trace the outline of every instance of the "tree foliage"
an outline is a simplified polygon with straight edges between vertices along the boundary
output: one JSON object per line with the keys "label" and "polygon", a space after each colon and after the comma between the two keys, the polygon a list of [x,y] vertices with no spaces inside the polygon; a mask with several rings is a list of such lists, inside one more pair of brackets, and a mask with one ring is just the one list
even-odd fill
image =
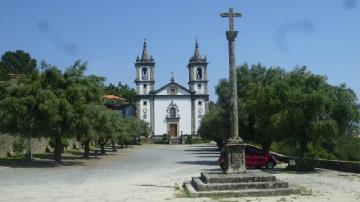
{"label": "tree foliage", "polygon": [[4,53],[1,57],[0,66],[0,80],[2,80],[6,79],[8,74],[10,73],[15,74],[27,74],[25,75],[31,74],[36,71],[37,71],[37,61],[30,56],[31,55],[21,50],[18,50],[14,52],[12,51],[8,51]]}
{"label": "tree foliage", "polygon": [[[245,64],[237,68],[238,84],[239,128],[239,135],[246,141],[262,145],[265,150],[270,149],[271,144],[275,141],[287,142],[295,147],[299,143],[299,156],[305,160],[308,149],[308,144],[311,144],[311,148],[321,148],[326,152],[337,154],[336,153],[339,149],[339,138],[351,137],[358,128],[359,118],[359,107],[355,93],[343,84],[336,86],[328,84],[326,77],[314,74],[307,70],[306,67],[297,67],[288,72],[280,68],[266,68],[260,64],[249,66]],[[228,88],[229,85],[227,80],[221,80],[216,88],[216,92],[218,96],[217,108],[212,108],[208,114],[203,118],[199,133],[206,137],[212,137],[212,139],[227,139],[229,117]]]}
{"label": "tree foliage", "polygon": [[131,101],[132,97],[136,95],[135,89],[131,88],[126,84],[125,85],[120,82],[119,82],[117,86],[111,83],[105,88],[105,93],[108,94],[115,95],[124,98],[129,101]]}
{"label": "tree foliage", "polygon": [[[18,74],[21,76],[16,83],[10,82],[4,75],[4,81],[0,83],[0,128],[1,132],[8,133],[25,137],[49,137],[54,140],[55,152],[55,161],[61,162],[62,142],[62,138],[75,138],[83,144],[84,148],[84,155],[89,157],[90,144],[99,143],[104,154],[105,152],[105,145],[110,139],[114,146],[116,140],[123,140],[127,143],[130,139],[149,134],[149,129],[147,124],[136,119],[124,119],[117,113],[106,108],[103,103],[103,96],[105,91],[104,78],[93,75],[85,75],[86,67],[86,63],[77,61],[63,72],[55,66],[42,62],[38,71],[36,67],[36,60],[32,59],[29,54],[22,51],[6,52],[3,56],[1,62],[1,72]],[[118,85],[117,92],[126,92],[124,97],[130,95],[133,91],[127,86]]]}

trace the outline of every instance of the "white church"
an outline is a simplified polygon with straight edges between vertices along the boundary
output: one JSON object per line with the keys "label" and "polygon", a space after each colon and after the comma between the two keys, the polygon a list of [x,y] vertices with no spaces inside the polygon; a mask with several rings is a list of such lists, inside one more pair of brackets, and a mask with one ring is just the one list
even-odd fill
{"label": "white church", "polygon": [[136,117],[149,123],[152,135],[159,136],[165,134],[169,134],[174,138],[183,135],[195,135],[200,125],[202,117],[207,113],[208,109],[209,96],[208,94],[207,59],[201,57],[198,42],[196,42],[194,55],[190,59],[187,67],[189,72],[188,88],[177,83],[172,76],[171,82],[155,90],[155,61],[148,53],[146,40],[144,41],[143,50],[141,58],[137,57],[135,64],[136,72],[136,77],[135,82],[137,95],[135,99],[136,103]]}

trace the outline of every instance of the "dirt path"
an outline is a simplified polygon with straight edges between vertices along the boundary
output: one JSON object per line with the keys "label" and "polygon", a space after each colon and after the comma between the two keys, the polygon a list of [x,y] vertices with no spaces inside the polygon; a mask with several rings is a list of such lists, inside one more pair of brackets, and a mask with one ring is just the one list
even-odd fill
{"label": "dirt path", "polygon": [[0,201],[84,201],[105,201],[109,202],[122,201],[227,201],[336,201],[360,201],[360,175],[326,170],[322,170],[309,174],[299,174],[292,172],[285,172],[283,168],[276,168],[271,172],[280,179],[287,181],[292,185],[301,187],[306,195],[296,195],[284,197],[250,198],[233,199],[213,198],[180,198],[176,196],[176,188],[181,186],[182,182],[200,174],[201,171],[209,171],[218,169],[216,161],[218,154],[214,145],[144,145],[133,148],[125,149],[97,160],[82,161],[71,166],[51,167],[12,167],[0,166]]}

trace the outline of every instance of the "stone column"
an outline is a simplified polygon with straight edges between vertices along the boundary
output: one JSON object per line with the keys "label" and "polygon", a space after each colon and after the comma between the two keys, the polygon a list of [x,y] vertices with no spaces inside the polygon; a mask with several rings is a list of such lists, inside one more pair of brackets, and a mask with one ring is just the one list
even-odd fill
{"label": "stone column", "polygon": [[238,130],[238,113],[237,98],[238,100],[237,91],[237,76],[236,61],[235,40],[238,32],[234,30],[233,18],[242,16],[240,13],[233,13],[233,8],[229,8],[229,13],[225,13],[220,16],[225,17],[229,17],[230,25],[230,30],[226,32],[226,36],[228,41],[229,59],[229,71],[230,93],[230,133],[231,131],[230,137],[226,142],[224,150],[225,154],[225,160],[226,164],[225,168],[224,173],[229,174],[237,174],[246,172],[245,159],[244,147],[243,140],[239,137]]}

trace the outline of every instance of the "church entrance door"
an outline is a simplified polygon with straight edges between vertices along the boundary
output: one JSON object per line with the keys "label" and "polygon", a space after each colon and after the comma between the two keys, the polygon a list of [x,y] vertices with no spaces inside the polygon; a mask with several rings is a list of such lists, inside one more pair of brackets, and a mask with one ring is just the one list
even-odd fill
{"label": "church entrance door", "polygon": [[173,137],[177,137],[177,124],[170,124],[170,136]]}

